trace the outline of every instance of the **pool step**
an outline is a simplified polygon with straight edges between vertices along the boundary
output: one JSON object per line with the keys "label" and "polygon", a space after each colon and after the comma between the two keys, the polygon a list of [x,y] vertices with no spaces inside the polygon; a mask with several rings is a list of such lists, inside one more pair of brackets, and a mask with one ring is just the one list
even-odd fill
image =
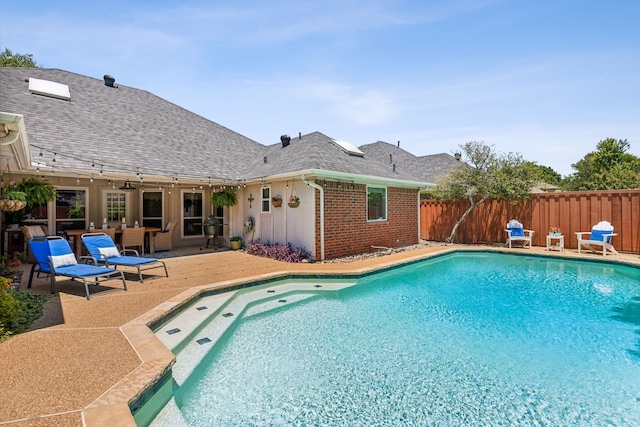
{"label": "pool step", "polygon": [[320,283],[316,281],[297,281],[293,282],[281,282],[249,289],[204,297],[197,301],[155,332],[159,339],[179,357],[172,369],[173,377],[178,385],[183,384],[196,367],[216,343],[237,319],[260,314],[311,298],[328,291],[335,291],[355,285],[355,281],[346,282],[342,281]]}

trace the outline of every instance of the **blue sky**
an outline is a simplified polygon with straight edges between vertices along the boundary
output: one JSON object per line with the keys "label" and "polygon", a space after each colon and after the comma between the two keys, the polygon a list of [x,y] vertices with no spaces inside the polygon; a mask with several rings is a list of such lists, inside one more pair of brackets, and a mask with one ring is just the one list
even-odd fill
{"label": "blue sky", "polygon": [[592,1],[425,0],[311,1],[288,0],[204,1],[24,1],[4,9],[0,32],[0,48],[31,55],[42,67],[62,69],[101,79],[105,73],[114,76],[117,84],[141,88],[264,144],[278,143],[280,135],[319,131],[331,137],[360,145],[380,140],[393,143],[417,155],[455,152],[462,143],[481,140],[502,152],[518,152],[526,159],[551,167],[564,176],[573,172],[571,166],[607,137],[629,140],[631,154],[640,155],[640,2],[634,0]]}

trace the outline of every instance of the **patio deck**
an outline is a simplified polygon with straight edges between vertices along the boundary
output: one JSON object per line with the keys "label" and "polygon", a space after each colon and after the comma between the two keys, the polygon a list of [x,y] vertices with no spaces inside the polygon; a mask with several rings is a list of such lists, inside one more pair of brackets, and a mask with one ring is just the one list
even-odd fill
{"label": "patio deck", "polygon": [[[574,250],[551,254],[540,247],[507,250],[495,247],[450,245],[446,246],[427,246],[419,249],[345,263],[290,264],[249,255],[243,252],[200,250],[196,248],[176,249],[184,256],[165,259],[170,277],[150,277],[140,284],[133,275],[127,277],[128,292],[116,287],[102,286],[90,288],[92,298],[87,302],[82,286],[67,280],[57,281],[57,294],[46,303],[44,316],[34,323],[30,331],[16,336],[0,345],[0,364],[3,383],[0,395],[0,425],[21,426],[133,426],[126,403],[141,391],[141,387],[170,364],[173,356],[144,325],[203,288],[223,288],[239,281],[245,282],[293,272],[323,274],[364,272],[456,249],[484,249],[603,260],[601,255],[583,253],[580,257]],[[619,254],[605,259],[640,264],[639,254]],[[46,278],[34,279],[33,292],[49,293],[49,282]],[[28,270],[22,279],[21,289],[26,289]]]}

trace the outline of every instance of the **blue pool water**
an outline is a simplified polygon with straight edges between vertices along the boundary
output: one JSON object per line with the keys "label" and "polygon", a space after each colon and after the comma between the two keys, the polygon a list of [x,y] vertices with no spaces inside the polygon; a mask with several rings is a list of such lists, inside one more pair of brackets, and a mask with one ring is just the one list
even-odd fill
{"label": "blue pool water", "polygon": [[601,263],[485,253],[455,253],[360,279],[358,285],[243,316],[215,344],[174,393],[173,398],[152,426],[338,426],[640,426],[640,269]]}

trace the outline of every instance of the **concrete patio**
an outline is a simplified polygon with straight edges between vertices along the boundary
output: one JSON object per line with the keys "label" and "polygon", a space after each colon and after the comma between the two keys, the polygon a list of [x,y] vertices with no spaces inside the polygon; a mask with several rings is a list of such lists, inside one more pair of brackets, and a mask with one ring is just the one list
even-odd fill
{"label": "concrete patio", "polygon": [[[602,255],[580,254],[573,250],[549,253],[542,248],[505,250],[497,247],[445,245],[427,245],[418,249],[345,263],[290,264],[249,255],[243,252],[182,250],[183,256],[165,259],[170,278],[148,275],[143,284],[138,282],[135,275],[127,275],[127,292],[114,283],[91,288],[91,301],[86,301],[83,285],[66,280],[57,280],[57,292],[45,305],[45,315],[26,332],[0,344],[0,361],[3,383],[0,395],[0,425],[23,426],[122,426],[133,425],[128,413],[128,402],[140,394],[146,384],[170,368],[174,355],[161,345],[146,325],[203,289],[222,288],[238,283],[285,275],[289,273],[339,274],[360,273],[418,259],[456,249],[483,249],[603,260]],[[604,259],[640,264],[639,254],[621,254]],[[49,293],[49,279],[34,279],[33,292]],[[28,271],[22,278],[21,289],[26,289]]]}

